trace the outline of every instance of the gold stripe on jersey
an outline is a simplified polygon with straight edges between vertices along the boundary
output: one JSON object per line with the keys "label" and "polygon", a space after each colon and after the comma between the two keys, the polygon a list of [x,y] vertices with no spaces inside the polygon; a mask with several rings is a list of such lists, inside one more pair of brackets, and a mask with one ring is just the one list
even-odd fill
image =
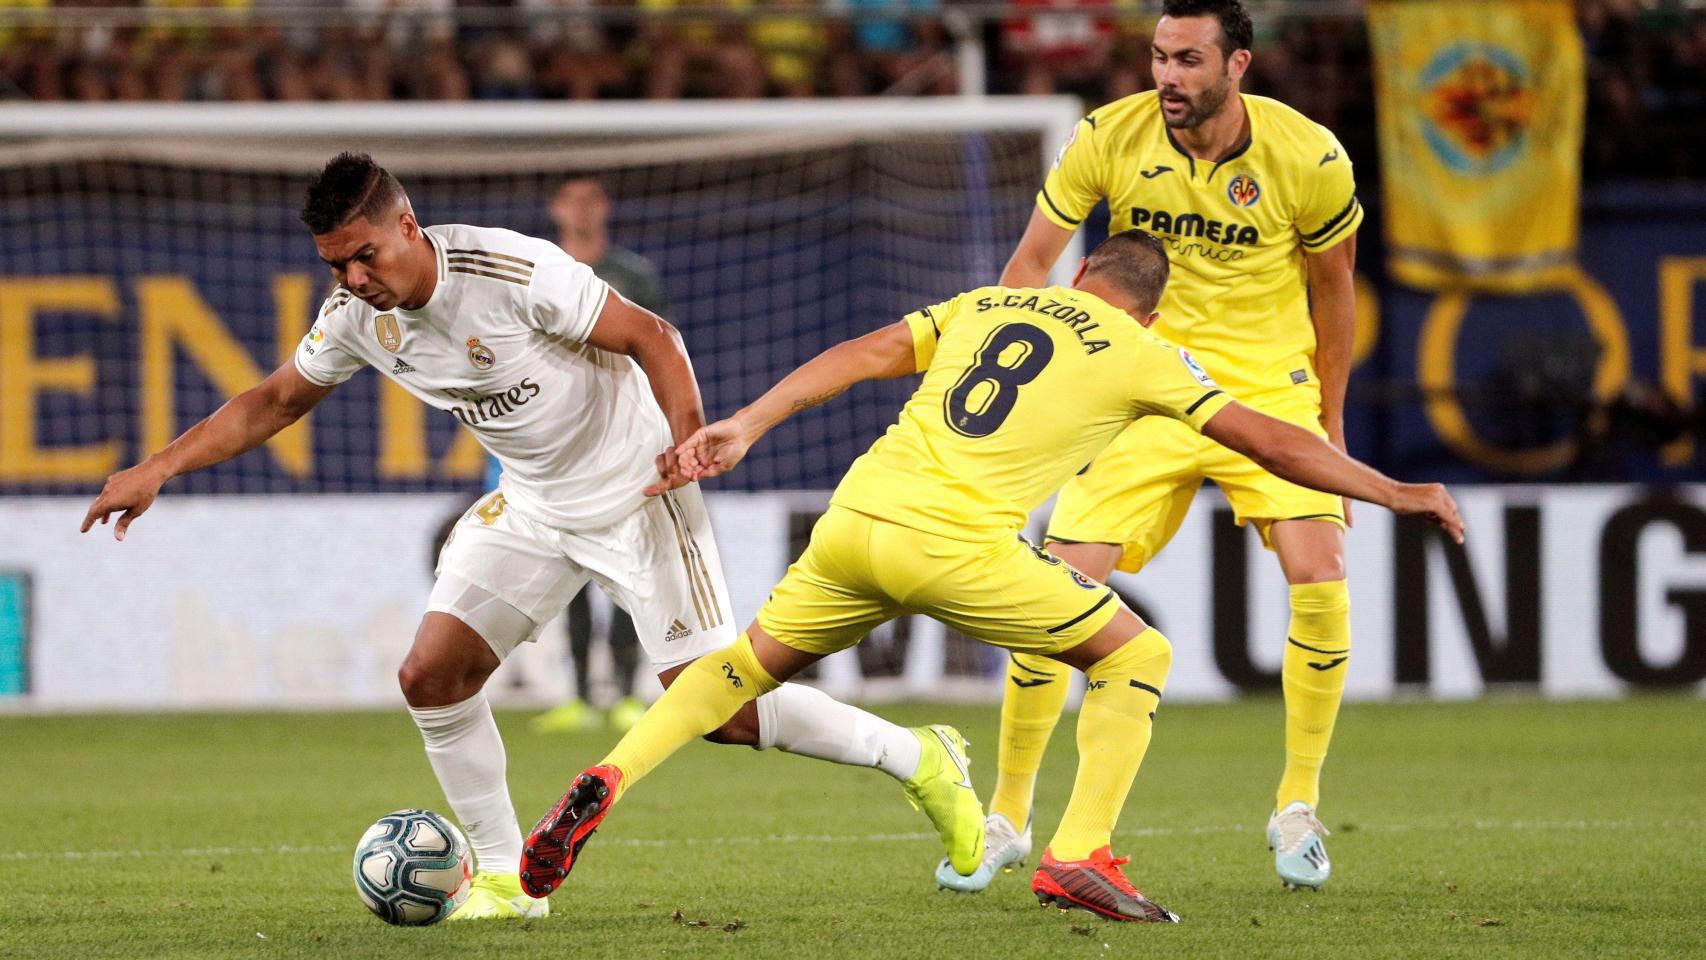
{"label": "gold stripe on jersey", "polygon": [[320,316],[324,316],[340,308],[349,302],[353,297],[353,293],[345,289],[341,289],[337,292],[334,292],[322,308]]}
{"label": "gold stripe on jersey", "polygon": [[502,280],[528,287],[530,280],[507,274],[483,270],[474,269],[470,267],[453,265],[449,268],[449,272],[478,276]]}
{"label": "gold stripe on jersey", "polygon": [[479,257],[469,254],[457,254],[448,257],[448,264],[459,264],[496,270],[502,272],[511,273],[526,279],[531,279],[532,269],[507,264],[496,260]]}
{"label": "gold stripe on jersey", "polygon": [[471,255],[508,261],[522,266],[530,270],[535,266],[534,262],[511,255],[476,249],[465,249],[453,248],[446,251],[450,255]]}
{"label": "gold stripe on jersey", "polygon": [[1111,232],[1137,228],[1154,234],[1167,245],[1172,271],[1153,330],[1164,339],[1187,347],[1224,387],[1244,400],[1263,401],[1263,394],[1319,392],[1313,366],[1315,334],[1308,301],[1304,255],[1325,252],[1353,235],[1364,219],[1349,158],[1331,132],[1276,100],[1241,94],[1250,125],[1249,140],[1216,162],[1190,157],[1166,125],[1153,91],[1124,98],[1095,110],[1076,127],[1037,196],[1036,209],[1060,228],[1074,230],[1097,201],[1108,201]]}

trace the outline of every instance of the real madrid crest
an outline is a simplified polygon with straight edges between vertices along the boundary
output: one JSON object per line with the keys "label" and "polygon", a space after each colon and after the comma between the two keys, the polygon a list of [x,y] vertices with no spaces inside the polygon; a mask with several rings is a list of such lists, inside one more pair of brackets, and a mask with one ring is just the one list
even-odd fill
{"label": "real madrid crest", "polygon": [[395,353],[400,349],[401,341],[401,333],[395,315],[391,313],[382,313],[375,316],[374,321],[374,330],[377,341],[387,351]]}
{"label": "real madrid crest", "polygon": [[472,337],[467,340],[468,355],[471,365],[480,370],[489,370],[495,363],[496,357],[489,348],[483,345],[477,337]]}

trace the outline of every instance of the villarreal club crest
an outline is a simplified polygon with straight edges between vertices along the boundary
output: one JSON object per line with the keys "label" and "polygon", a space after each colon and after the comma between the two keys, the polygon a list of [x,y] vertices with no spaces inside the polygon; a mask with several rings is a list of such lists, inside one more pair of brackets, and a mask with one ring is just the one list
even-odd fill
{"label": "villarreal club crest", "polygon": [[1239,174],[1232,179],[1228,185],[1227,191],[1229,200],[1236,206],[1240,208],[1248,208],[1254,206],[1260,198],[1261,191],[1258,183],[1253,177],[1247,174]]}

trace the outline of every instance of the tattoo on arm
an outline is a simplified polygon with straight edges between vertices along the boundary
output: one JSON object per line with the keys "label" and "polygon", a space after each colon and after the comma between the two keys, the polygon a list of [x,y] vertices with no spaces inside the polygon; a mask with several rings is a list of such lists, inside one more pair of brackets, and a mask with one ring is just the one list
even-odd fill
{"label": "tattoo on arm", "polygon": [[793,402],[791,410],[796,412],[820,405],[847,391],[848,387],[842,387],[814,396],[799,399]]}

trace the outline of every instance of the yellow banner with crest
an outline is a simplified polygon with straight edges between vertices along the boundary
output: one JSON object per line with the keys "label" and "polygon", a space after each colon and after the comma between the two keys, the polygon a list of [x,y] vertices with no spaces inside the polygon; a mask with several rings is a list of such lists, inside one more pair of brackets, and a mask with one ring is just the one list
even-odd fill
{"label": "yellow banner with crest", "polygon": [[1395,280],[1426,289],[1458,289],[1518,293],[1562,286],[1575,274],[1585,93],[1584,55],[1571,0],[1371,0],[1368,15],[1377,86],[1385,232],[1389,269]]}

